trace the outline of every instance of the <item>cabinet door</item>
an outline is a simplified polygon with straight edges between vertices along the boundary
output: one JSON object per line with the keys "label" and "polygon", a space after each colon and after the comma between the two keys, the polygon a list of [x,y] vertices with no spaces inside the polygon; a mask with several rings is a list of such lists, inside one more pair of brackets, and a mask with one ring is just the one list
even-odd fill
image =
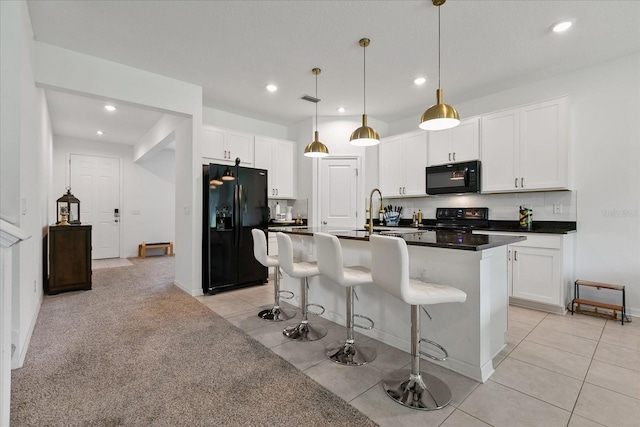
{"label": "cabinet door", "polygon": [[259,137],[255,137],[254,155],[255,155],[254,167],[260,169],[264,169],[268,171],[268,198],[276,195],[273,159],[273,143],[271,140]]}
{"label": "cabinet door", "polygon": [[520,114],[520,167],[521,187],[526,190],[555,189],[568,188],[568,152],[567,129],[567,112],[568,102],[567,97],[523,107]]}
{"label": "cabinet door", "polygon": [[563,304],[560,297],[561,285],[561,250],[511,245],[512,281],[512,293],[514,297],[557,306]]}
{"label": "cabinet door", "polygon": [[404,136],[404,170],[403,195],[422,195],[426,194],[426,178],[427,152],[427,136],[425,131],[419,131],[414,133],[409,134]]}
{"label": "cabinet door", "polygon": [[227,136],[228,136],[226,148],[228,152],[227,156],[228,160],[235,162],[236,157],[241,159],[240,164],[244,166],[253,166],[254,154],[254,140],[253,135],[241,133],[233,131],[229,131]]}
{"label": "cabinet door", "polygon": [[464,120],[457,127],[450,129],[452,135],[451,142],[452,151],[451,155],[452,161],[457,162],[476,160],[479,158],[479,118],[475,117],[470,119]]}
{"label": "cabinet door", "polygon": [[203,126],[202,131],[202,157],[219,160],[227,161],[227,155],[225,139],[226,135],[224,130],[214,128],[206,126]]}
{"label": "cabinet door", "polygon": [[384,138],[379,145],[379,187],[384,197],[395,196],[401,195],[403,183],[403,155],[403,141],[401,137],[393,137],[391,138]]}
{"label": "cabinet door", "polygon": [[277,141],[273,143],[273,170],[269,172],[274,178],[273,182],[276,190],[276,196],[282,198],[294,198],[294,179],[293,170],[294,148],[293,144],[287,141]]}
{"label": "cabinet door", "polygon": [[452,161],[452,141],[453,135],[450,129],[447,130],[433,131],[428,132],[427,155],[428,165],[435,165],[451,163]]}
{"label": "cabinet door", "polygon": [[507,192],[520,190],[519,183],[515,181],[519,174],[517,160],[519,156],[518,139],[518,110],[507,110],[482,117],[482,143],[481,150],[482,172],[482,192]]}

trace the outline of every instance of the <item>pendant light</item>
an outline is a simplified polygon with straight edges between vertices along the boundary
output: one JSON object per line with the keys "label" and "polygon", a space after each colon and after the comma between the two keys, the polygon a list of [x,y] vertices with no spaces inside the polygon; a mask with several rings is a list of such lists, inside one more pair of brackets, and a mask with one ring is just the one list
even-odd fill
{"label": "pendant light", "polygon": [[315,125],[314,140],[305,147],[304,156],[311,157],[325,157],[329,155],[329,151],[326,145],[319,141],[318,125],[317,104],[320,101],[317,97],[318,92],[317,87],[317,77],[321,72],[321,68],[313,68],[312,72],[316,77],[316,100],[315,102],[316,106],[315,113]]}
{"label": "pendant light", "polygon": [[223,183],[222,179],[219,173],[219,170],[216,170],[216,175],[212,178],[210,182],[214,185],[222,185]]}
{"label": "pendant light", "polygon": [[380,139],[378,133],[371,127],[367,126],[366,103],[366,47],[368,47],[371,39],[365,38],[359,40],[359,44],[363,49],[364,64],[363,71],[364,82],[363,99],[364,100],[363,105],[362,126],[357,129],[351,134],[350,141],[351,144],[357,146],[372,146],[380,143]]}
{"label": "pendant light", "polygon": [[455,108],[442,102],[442,90],[440,86],[440,6],[444,4],[446,0],[432,0],[433,5],[438,7],[438,88],[436,92],[437,103],[429,108],[423,113],[419,127],[425,130],[442,130],[452,128],[458,125],[460,122],[458,114]]}
{"label": "pendant light", "polygon": [[235,179],[235,177],[229,166],[227,166],[221,178],[224,181],[231,181]]}

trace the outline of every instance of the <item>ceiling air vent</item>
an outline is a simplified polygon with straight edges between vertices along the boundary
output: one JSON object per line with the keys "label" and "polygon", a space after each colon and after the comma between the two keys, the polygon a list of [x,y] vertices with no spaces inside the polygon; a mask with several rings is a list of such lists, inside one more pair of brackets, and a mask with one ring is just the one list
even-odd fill
{"label": "ceiling air vent", "polygon": [[303,95],[300,99],[314,103],[317,103],[321,101],[321,99],[308,95]]}

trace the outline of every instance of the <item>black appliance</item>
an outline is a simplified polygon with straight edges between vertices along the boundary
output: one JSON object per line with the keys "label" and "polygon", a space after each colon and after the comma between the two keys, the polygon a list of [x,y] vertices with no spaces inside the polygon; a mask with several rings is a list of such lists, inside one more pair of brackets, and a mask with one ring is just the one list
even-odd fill
{"label": "black appliance", "polygon": [[426,167],[426,193],[430,195],[470,193],[477,193],[481,191],[481,180],[480,173],[481,169],[480,160],[456,163]]}
{"label": "black appliance", "polygon": [[436,208],[436,218],[434,224],[427,225],[420,227],[421,229],[434,230],[449,230],[459,232],[469,232],[476,228],[487,228],[489,223],[488,213],[489,209],[485,207],[477,208]]}
{"label": "black appliance", "polygon": [[[260,227],[266,234],[269,220],[269,211],[267,197],[267,170],[239,166],[240,159],[236,159],[235,167],[217,164],[203,165],[203,228],[202,251],[202,287],[205,294],[214,294],[219,292],[268,282],[268,270],[255,259],[253,252],[253,241],[251,229]],[[232,175],[235,179],[222,181],[217,185],[212,181],[222,175],[228,177]]]}

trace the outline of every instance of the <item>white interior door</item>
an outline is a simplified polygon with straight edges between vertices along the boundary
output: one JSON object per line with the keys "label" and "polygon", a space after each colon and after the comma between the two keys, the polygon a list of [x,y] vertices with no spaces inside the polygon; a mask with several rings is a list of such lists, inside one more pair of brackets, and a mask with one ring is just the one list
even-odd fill
{"label": "white interior door", "polygon": [[120,221],[115,211],[119,209],[120,196],[119,192],[120,174],[119,159],[115,158],[70,154],[70,181],[71,191],[80,201],[80,219],[83,224],[92,224],[92,259],[115,258],[120,257]]}
{"label": "white interior door", "polygon": [[343,227],[351,229],[358,228],[357,205],[359,199],[358,194],[358,162],[357,158],[336,158],[328,157],[321,160],[321,225],[325,225],[335,227]]}

